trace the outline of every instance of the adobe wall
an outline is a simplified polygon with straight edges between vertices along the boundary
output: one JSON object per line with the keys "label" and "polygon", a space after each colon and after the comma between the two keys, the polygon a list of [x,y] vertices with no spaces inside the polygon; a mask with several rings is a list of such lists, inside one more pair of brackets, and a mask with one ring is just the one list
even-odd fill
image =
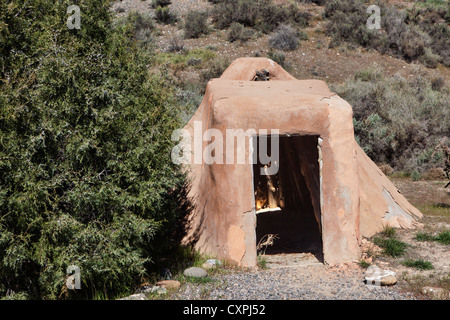
{"label": "adobe wall", "polygon": [[[225,138],[227,129],[268,129],[279,129],[279,134],[318,135],[321,139],[321,212],[322,238],[325,263],[332,265],[359,259],[361,237],[368,237],[382,230],[387,223],[394,227],[411,228],[422,214],[407,201],[392,183],[367,156],[354,139],[352,108],[346,101],[330,91],[324,82],[316,80],[297,80],[269,58],[241,58],[235,60],[219,79],[213,79],[208,83],[203,101],[194,116],[185,127],[191,134],[191,145],[205,148],[210,142],[202,140],[202,135],[194,137],[195,126],[203,132],[211,128],[218,130]],[[198,250],[224,258],[243,266],[256,266],[256,240],[255,231],[256,221],[251,164],[246,160],[245,164],[205,164],[200,154],[200,163],[186,166],[191,183],[190,196],[195,207],[188,219],[187,234],[182,243],[193,245]],[[268,69],[271,81],[251,81],[256,70]]]}
{"label": "adobe wall", "polygon": [[395,186],[382,172],[377,166],[365,153],[357,144],[356,148],[358,164],[358,177],[360,184],[360,189],[361,235],[365,237],[369,237],[381,231],[388,223],[391,227],[408,229],[416,227],[417,219],[422,218],[422,213],[409,203],[406,199]]}
{"label": "adobe wall", "polygon": [[[351,107],[344,101],[331,93],[323,82],[314,80],[306,81],[298,80],[261,82],[215,79],[209,82],[204,99],[198,111],[186,127],[194,134],[193,130],[195,121],[202,121],[203,129],[214,128],[226,135],[226,129],[268,129],[279,129],[279,134],[318,135],[322,138],[322,155],[323,159],[322,178],[322,218],[324,259],[326,263],[333,264],[358,258],[360,253],[359,246],[359,200],[355,145],[353,132]],[[255,233],[256,219],[254,205],[251,165],[247,164],[231,164],[191,165],[193,182],[191,193],[196,207],[190,219],[190,229],[186,242],[191,238],[198,250],[215,254],[244,266],[256,266],[256,240]]]}

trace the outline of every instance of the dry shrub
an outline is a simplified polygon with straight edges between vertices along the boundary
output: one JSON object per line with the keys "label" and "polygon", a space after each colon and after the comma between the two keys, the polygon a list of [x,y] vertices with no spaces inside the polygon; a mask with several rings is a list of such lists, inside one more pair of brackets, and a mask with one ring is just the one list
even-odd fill
{"label": "dry shrub", "polygon": [[175,35],[176,36],[172,36],[169,40],[168,46],[166,50],[168,52],[179,52],[184,50],[184,43],[182,39],[179,36]]}
{"label": "dry shrub", "polygon": [[422,176],[423,179],[428,180],[443,180],[441,179],[445,178],[445,172],[443,168],[439,168],[435,167],[436,168],[431,168],[426,171]]}
{"label": "dry shrub", "polygon": [[171,4],[171,0],[153,0],[151,6],[153,7],[151,8],[165,7],[170,5]]}
{"label": "dry shrub", "polygon": [[368,155],[377,163],[387,163],[397,171],[413,172],[415,170],[421,173],[432,167],[444,167],[445,157],[443,151],[436,151],[435,147],[447,136],[450,129],[450,115],[447,110],[450,103],[450,90],[445,86],[433,85],[433,80],[417,69],[415,78],[406,80],[400,76],[385,77],[380,70],[372,69],[366,69],[356,74],[354,78],[349,80],[344,85],[334,86],[333,90],[353,106],[355,135],[358,142]]}
{"label": "dry shrub", "polygon": [[230,27],[235,22],[239,23],[247,27],[253,27],[265,33],[273,32],[281,23],[291,23],[303,27],[308,25],[310,17],[309,13],[301,11],[295,3],[291,3],[286,6],[276,4],[271,0],[262,0],[258,1],[250,0],[224,0],[216,3],[212,11],[213,22],[215,27],[219,29],[224,29]]}
{"label": "dry shrub", "polygon": [[247,28],[243,25],[237,22],[233,22],[230,27],[230,29],[228,35],[228,39],[230,42],[239,41],[244,42],[248,40],[252,37],[253,33],[251,29]]}
{"label": "dry shrub", "polygon": [[256,247],[257,251],[261,251],[262,249],[263,254],[264,254],[268,247],[273,245],[275,240],[279,238],[277,234],[265,234],[260,240]]}
{"label": "dry shrub", "polygon": [[219,78],[226,69],[230,64],[230,62],[228,58],[222,57],[217,57],[210,65],[206,70],[203,70],[200,76],[201,83],[206,86],[206,83],[210,80],[214,78]]}
{"label": "dry shrub", "polygon": [[162,7],[160,6],[155,9],[155,17],[158,22],[165,24],[172,24],[176,22],[177,20],[177,16],[173,13],[170,11],[169,7]]}
{"label": "dry shrub", "polygon": [[284,68],[284,69],[289,70],[291,66],[286,61],[286,56],[284,52],[280,51],[270,51],[268,54],[268,58],[272,59],[274,61]]}
{"label": "dry shrub", "polygon": [[291,26],[287,25],[281,25],[276,29],[274,33],[269,39],[269,43],[272,48],[280,50],[294,50],[298,48],[299,44],[298,35],[296,31]]}
{"label": "dry shrub", "polygon": [[197,38],[204,34],[208,34],[209,30],[207,22],[208,15],[206,12],[202,12],[191,10],[187,14],[184,20],[183,28],[185,34],[185,38]]}
{"label": "dry shrub", "polygon": [[388,164],[378,164],[378,167],[384,174],[389,176],[390,175],[394,172],[394,169]]}
{"label": "dry shrub", "polygon": [[377,4],[381,7],[381,30],[371,30],[366,27],[366,21],[369,16],[366,12],[367,4],[356,0],[346,0],[338,1],[334,0],[326,3],[324,16],[329,20],[326,25],[326,33],[332,37],[331,46],[336,46],[343,42],[349,42],[377,50],[382,53],[388,53],[409,61],[421,61],[426,67],[435,68],[439,62],[449,67],[450,63],[450,46],[448,40],[450,36],[450,29],[447,24],[439,20],[439,14],[415,9],[400,10],[394,7],[381,3]]}

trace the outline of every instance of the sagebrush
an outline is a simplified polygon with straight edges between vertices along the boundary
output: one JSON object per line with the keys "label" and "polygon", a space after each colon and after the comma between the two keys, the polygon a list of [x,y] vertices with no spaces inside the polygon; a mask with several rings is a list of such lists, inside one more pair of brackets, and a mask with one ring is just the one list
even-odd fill
{"label": "sagebrush", "polygon": [[450,36],[450,28],[448,24],[448,11],[429,6],[424,8],[419,5],[415,5],[407,9],[398,9],[394,6],[380,1],[375,3],[380,7],[381,30],[367,28],[366,23],[370,14],[366,13],[366,9],[371,2],[358,0],[345,0],[341,1],[333,0],[325,3],[324,17],[328,20],[325,27],[326,33],[333,38],[330,43],[330,47],[338,45],[345,41],[357,44],[399,57],[409,62],[414,61],[422,62],[425,66],[435,68],[439,62],[446,66],[450,66],[450,44],[448,40]]}
{"label": "sagebrush", "polygon": [[279,50],[294,50],[298,48],[299,44],[299,40],[297,32],[295,29],[288,25],[280,25],[269,39],[269,43],[272,48]]}
{"label": "sagebrush", "polygon": [[197,38],[204,34],[209,34],[209,29],[207,21],[208,16],[207,12],[203,12],[192,10],[186,14],[186,16],[184,19],[183,27],[185,38]]}
{"label": "sagebrush", "polygon": [[234,23],[239,23],[246,27],[251,27],[263,32],[268,33],[273,31],[281,24],[291,23],[303,28],[309,24],[310,14],[306,12],[301,11],[296,4],[292,2],[288,5],[275,4],[272,0],[262,0],[258,1],[248,0],[226,0],[222,1],[213,1],[215,5],[212,11],[212,17],[215,28],[224,29],[229,27]]}
{"label": "sagebrush", "polygon": [[400,76],[384,77],[382,70],[371,68],[362,70],[356,74],[354,78],[348,80],[342,85],[334,85],[332,89],[352,105],[354,114],[354,128],[357,141],[367,154],[377,163],[386,163],[398,171],[415,172],[422,173],[433,167],[445,167],[445,156],[444,151],[435,148],[442,143],[448,144],[447,137],[450,130],[450,116],[448,109],[450,102],[450,92],[448,86],[435,84],[446,80],[442,79],[438,80],[431,78],[417,67],[415,78],[407,79]]}

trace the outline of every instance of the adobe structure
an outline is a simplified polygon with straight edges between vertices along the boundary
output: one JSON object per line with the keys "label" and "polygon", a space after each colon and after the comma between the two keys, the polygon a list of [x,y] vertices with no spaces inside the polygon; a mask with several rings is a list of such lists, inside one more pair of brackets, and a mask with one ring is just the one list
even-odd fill
{"label": "adobe structure", "polygon": [[[242,266],[252,267],[257,265],[257,245],[268,234],[276,235],[275,244],[269,248],[275,252],[312,252],[320,255],[323,262],[330,265],[359,260],[361,253],[361,238],[370,236],[382,230],[386,223],[393,227],[413,228],[415,220],[423,215],[407,201],[390,181],[368,157],[355,141],[351,106],[336,94],[331,92],[325,82],[317,80],[297,80],[271,59],[263,58],[241,58],[234,61],[220,78],[209,81],[202,103],[185,128],[189,133],[190,150],[200,146],[214,161],[192,154],[186,166],[190,183],[189,196],[193,204],[193,209],[187,221],[184,243],[193,245],[195,249],[230,261]],[[271,141],[271,135],[278,137],[278,157],[276,174],[261,174],[268,166],[258,160],[252,162],[258,141]],[[207,146],[215,141],[209,136],[201,135],[209,130],[228,138],[224,145],[214,144],[228,152],[230,144],[236,153],[245,152],[245,162],[234,154],[222,154],[220,160]],[[238,145],[234,138],[226,137],[231,129],[247,132],[245,144]]]}

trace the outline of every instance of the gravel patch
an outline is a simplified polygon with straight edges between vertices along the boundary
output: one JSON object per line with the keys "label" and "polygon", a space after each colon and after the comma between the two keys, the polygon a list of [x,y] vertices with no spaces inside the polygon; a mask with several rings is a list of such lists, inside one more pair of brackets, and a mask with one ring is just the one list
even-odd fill
{"label": "gravel patch", "polygon": [[415,300],[414,294],[401,292],[397,286],[387,287],[369,286],[364,283],[364,270],[355,264],[342,267],[330,267],[323,265],[313,265],[297,267],[279,267],[275,269],[270,269],[254,271],[232,271],[226,274],[220,274],[212,276],[213,281],[201,284],[185,283],[181,288],[172,298],[176,299],[191,300],[199,299],[206,300],[289,300]]}

